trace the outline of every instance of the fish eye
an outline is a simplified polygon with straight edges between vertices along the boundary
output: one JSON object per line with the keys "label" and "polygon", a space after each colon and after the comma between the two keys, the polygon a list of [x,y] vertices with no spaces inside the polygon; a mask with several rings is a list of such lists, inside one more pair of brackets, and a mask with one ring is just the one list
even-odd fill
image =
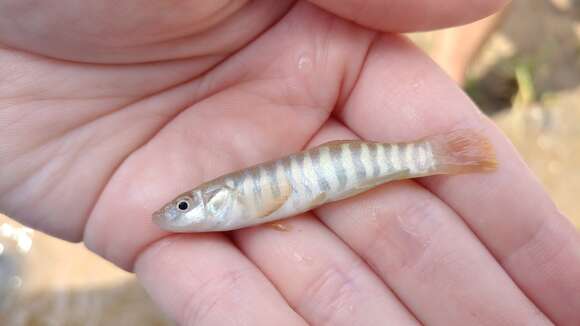
{"label": "fish eye", "polygon": [[185,199],[181,199],[183,200],[178,201],[177,206],[177,208],[181,211],[185,212],[185,211],[189,210],[190,206],[190,203]]}

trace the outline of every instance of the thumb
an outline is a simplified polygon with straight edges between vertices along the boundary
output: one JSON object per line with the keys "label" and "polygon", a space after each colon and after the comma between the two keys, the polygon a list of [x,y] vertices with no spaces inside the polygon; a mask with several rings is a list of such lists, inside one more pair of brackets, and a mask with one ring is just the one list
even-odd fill
{"label": "thumb", "polygon": [[72,0],[0,0],[0,43],[16,48],[60,59],[93,63],[132,63],[178,59],[194,56],[203,56],[217,53],[222,54],[235,46],[241,47],[267,27],[287,10],[290,1],[272,1],[264,0],[249,2],[245,0],[182,0],[170,1],[124,0],[80,1]]}
{"label": "thumb", "polygon": [[311,2],[335,14],[364,26],[382,31],[405,32],[435,29],[465,24],[483,18],[499,10],[509,2],[509,0],[473,0],[469,1],[461,0],[308,0]]}

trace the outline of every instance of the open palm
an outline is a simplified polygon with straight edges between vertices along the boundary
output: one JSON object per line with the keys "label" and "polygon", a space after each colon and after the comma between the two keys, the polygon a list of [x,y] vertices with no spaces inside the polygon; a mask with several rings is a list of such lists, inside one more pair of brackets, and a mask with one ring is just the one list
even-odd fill
{"label": "open palm", "polygon": [[[422,53],[401,37],[381,32],[413,31],[465,23],[491,13],[502,1],[421,0],[259,1],[214,1],[206,0],[142,1],[0,0],[0,210],[32,226],[68,240],[83,240],[90,249],[127,270],[135,271],[155,301],[179,323],[195,325],[380,325],[481,325],[577,325],[580,315],[580,240],[572,226],[561,216],[503,136],[478,111],[459,89]],[[483,131],[493,142],[501,165],[497,172],[392,183],[365,194],[289,220],[290,233],[259,227],[223,234],[168,235],[151,223],[150,214],[178,193],[218,175],[334,139],[361,138],[386,141],[410,140],[456,128],[472,128]]]}

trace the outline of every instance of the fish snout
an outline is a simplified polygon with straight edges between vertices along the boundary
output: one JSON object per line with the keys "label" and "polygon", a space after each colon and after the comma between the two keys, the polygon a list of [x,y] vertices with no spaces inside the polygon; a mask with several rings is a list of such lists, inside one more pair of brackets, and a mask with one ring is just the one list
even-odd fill
{"label": "fish snout", "polygon": [[164,209],[162,209],[155,211],[152,215],[152,219],[155,224],[158,225],[162,225],[164,218]]}

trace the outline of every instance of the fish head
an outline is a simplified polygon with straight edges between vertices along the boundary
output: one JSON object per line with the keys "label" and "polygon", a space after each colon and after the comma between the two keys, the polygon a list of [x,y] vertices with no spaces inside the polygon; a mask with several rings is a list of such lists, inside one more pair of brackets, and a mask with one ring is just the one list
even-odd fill
{"label": "fish head", "polygon": [[184,193],[180,195],[157,211],[153,215],[153,222],[166,231],[179,232],[206,232],[217,231],[219,227],[228,222],[228,213],[232,210],[233,200],[233,190],[226,186],[212,186],[197,188],[190,192]]}

